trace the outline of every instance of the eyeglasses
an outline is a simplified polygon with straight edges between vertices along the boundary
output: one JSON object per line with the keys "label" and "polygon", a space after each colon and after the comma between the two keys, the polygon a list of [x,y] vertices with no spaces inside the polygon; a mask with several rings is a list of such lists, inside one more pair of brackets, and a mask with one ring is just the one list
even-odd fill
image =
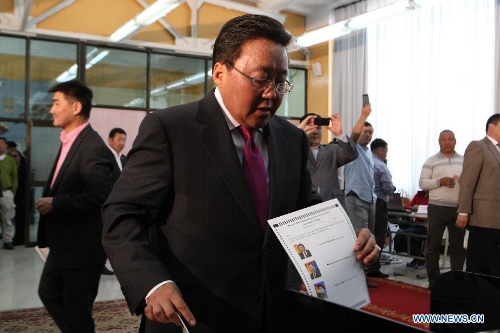
{"label": "eyeglasses", "polygon": [[292,90],[293,86],[294,85],[290,83],[286,80],[284,81],[286,82],[276,83],[270,80],[264,79],[259,79],[253,78],[239,70],[232,64],[228,62],[229,65],[240,74],[250,80],[253,87],[258,90],[264,89],[268,89],[272,84],[273,86],[274,84],[276,93],[283,95],[288,93]]}

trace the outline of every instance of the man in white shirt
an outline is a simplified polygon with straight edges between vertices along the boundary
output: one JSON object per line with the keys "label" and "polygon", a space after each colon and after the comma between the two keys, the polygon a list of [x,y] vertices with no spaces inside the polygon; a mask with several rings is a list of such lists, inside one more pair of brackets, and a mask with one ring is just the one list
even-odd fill
{"label": "man in white shirt", "polygon": [[126,132],[121,128],[114,128],[109,132],[108,143],[110,148],[116,160],[118,166],[121,172],[126,161],[126,156],[121,153],[125,147],[126,141]]}
{"label": "man in white shirt", "polygon": [[[126,141],[126,132],[121,128],[116,127],[112,129],[109,134],[108,139],[108,146],[113,154],[118,167],[121,173],[126,161],[126,156],[121,153],[125,147]],[[108,269],[106,265],[103,265],[102,272],[103,275],[114,275],[114,272]]]}
{"label": "man in white shirt", "polygon": [[426,268],[429,282],[428,289],[432,289],[440,274],[439,261],[441,244],[444,232],[448,228],[451,270],[463,270],[466,254],[463,244],[466,229],[459,228],[456,224],[459,193],[461,186],[460,179],[463,167],[463,156],[455,152],[456,140],[454,133],[449,130],[444,130],[440,133],[438,142],[440,147],[440,151],[426,160],[422,167],[419,183],[421,189],[429,191],[428,220],[425,250]]}

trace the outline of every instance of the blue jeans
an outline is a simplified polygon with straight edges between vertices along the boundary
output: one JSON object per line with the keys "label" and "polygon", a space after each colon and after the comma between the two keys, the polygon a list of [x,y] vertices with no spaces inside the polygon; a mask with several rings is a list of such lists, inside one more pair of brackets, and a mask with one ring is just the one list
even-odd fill
{"label": "blue jeans", "polygon": [[366,202],[360,199],[356,196],[346,196],[345,200],[346,206],[346,211],[353,226],[355,230],[361,228],[368,228],[374,234],[375,228],[375,204]]}

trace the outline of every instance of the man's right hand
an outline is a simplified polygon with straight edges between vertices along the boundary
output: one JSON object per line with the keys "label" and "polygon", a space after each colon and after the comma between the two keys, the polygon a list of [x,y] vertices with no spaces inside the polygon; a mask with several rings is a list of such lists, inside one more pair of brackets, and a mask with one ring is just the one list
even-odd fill
{"label": "man's right hand", "polygon": [[455,185],[455,179],[452,177],[442,177],[439,182],[441,186],[443,186],[453,188]]}
{"label": "man's right hand", "polygon": [[368,118],[368,117],[371,113],[372,109],[371,108],[371,104],[367,104],[363,106],[361,112],[361,117],[365,118],[364,119]]}
{"label": "man's right hand", "polygon": [[166,283],[153,292],[147,300],[147,304],[144,310],[144,314],[149,320],[162,323],[171,323],[177,326],[181,326],[181,322],[177,314],[178,313],[185,319],[190,326],[194,326],[196,324],[196,320],[185,302],[179,289],[175,283]]}
{"label": "man's right hand", "polygon": [[467,215],[463,215],[459,214],[457,217],[456,223],[455,223],[457,228],[460,229],[464,229],[466,228],[469,221],[469,216]]}
{"label": "man's right hand", "polygon": [[308,116],[300,123],[298,127],[301,129],[308,135],[315,131],[318,127],[318,125],[314,125],[314,118],[318,117],[314,115],[309,115],[311,116]]}

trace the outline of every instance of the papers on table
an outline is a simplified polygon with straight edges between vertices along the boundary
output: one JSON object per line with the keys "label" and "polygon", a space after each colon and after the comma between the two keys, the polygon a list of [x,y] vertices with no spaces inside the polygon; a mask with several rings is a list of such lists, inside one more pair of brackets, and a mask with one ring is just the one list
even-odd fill
{"label": "papers on table", "polygon": [[427,214],[427,211],[428,205],[418,205],[417,215],[418,214]]}
{"label": "papers on table", "polygon": [[352,308],[360,308],[370,302],[363,265],[355,259],[354,244],[356,240],[356,235],[347,214],[337,199],[329,201],[267,221],[282,244],[299,273],[304,283],[309,295]]}

